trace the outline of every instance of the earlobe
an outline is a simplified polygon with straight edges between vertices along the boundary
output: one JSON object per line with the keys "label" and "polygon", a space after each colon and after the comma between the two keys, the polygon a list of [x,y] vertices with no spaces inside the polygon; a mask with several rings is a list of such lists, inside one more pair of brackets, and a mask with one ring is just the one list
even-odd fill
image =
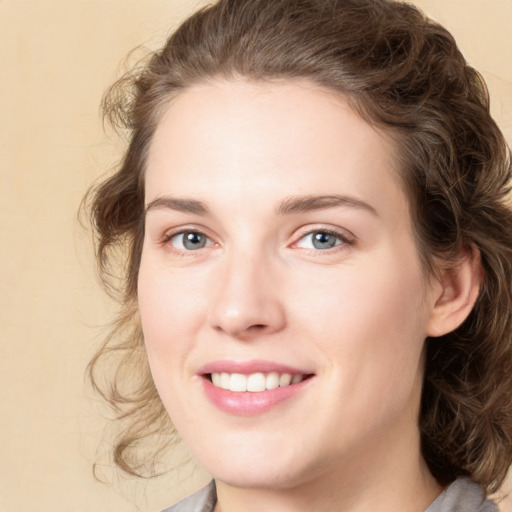
{"label": "earlobe", "polygon": [[461,325],[470,313],[478,297],[482,276],[480,251],[473,244],[470,249],[466,250],[457,264],[450,268],[442,271],[442,275],[438,282],[440,286],[436,287],[438,291],[437,296],[433,297],[433,304],[427,328],[427,336],[434,337],[442,336],[454,330]]}

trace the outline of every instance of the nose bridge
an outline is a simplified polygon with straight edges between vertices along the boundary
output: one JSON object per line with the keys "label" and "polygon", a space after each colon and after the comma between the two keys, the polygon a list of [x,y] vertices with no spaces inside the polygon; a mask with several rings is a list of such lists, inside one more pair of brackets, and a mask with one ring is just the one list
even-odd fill
{"label": "nose bridge", "polygon": [[246,246],[229,249],[215,276],[216,284],[216,292],[212,298],[210,320],[212,327],[233,336],[245,337],[254,332],[274,332],[282,327],[285,321],[283,304],[280,298],[279,289],[272,277],[275,269],[272,260],[264,250]]}

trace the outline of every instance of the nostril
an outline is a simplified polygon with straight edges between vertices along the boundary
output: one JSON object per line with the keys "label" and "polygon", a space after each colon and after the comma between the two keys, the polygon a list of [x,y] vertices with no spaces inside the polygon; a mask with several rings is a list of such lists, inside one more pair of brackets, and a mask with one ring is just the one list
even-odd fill
{"label": "nostril", "polygon": [[250,325],[250,329],[258,331],[258,330],[262,330],[266,328],[266,325],[264,324],[256,324],[251,326]]}

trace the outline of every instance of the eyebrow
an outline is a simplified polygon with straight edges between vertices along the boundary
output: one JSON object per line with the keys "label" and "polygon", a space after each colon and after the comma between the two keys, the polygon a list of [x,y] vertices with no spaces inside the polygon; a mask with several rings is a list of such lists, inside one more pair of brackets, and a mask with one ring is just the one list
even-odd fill
{"label": "eyebrow", "polygon": [[[365,210],[376,216],[379,216],[376,209],[361,199],[343,195],[302,195],[300,196],[291,196],[287,198],[278,205],[275,211],[278,216],[289,215],[311,211],[331,208],[336,207],[351,207]],[[202,202],[194,199],[186,198],[179,198],[168,196],[161,196],[148,203],[145,208],[145,214],[152,210],[159,209],[170,209],[181,212],[205,216],[210,213],[208,207]]]}
{"label": "eyebrow", "polygon": [[145,214],[152,210],[159,209],[171,209],[180,212],[201,215],[206,215],[210,212],[204,203],[193,199],[184,198],[184,199],[167,196],[158,197],[146,205],[145,210]]}
{"label": "eyebrow", "polygon": [[277,215],[286,215],[336,207],[342,207],[346,206],[365,210],[378,217],[379,215],[376,209],[364,201],[360,199],[349,196],[341,195],[307,195],[305,196],[292,196],[283,201],[276,210]]}

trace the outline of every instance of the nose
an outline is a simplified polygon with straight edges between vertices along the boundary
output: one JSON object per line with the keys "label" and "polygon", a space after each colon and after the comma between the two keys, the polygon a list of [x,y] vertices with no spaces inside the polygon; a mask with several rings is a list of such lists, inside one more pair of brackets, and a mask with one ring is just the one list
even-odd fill
{"label": "nose", "polygon": [[262,257],[242,255],[233,255],[229,260],[222,263],[222,267],[215,275],[215,293],[212,294],[209,315],[209,321],[212,328],[229,336],[247,340],[257,336],[272,334],[277,332],[284,328],[286,321],[282,292],[276,274],[272,268],[272,263]]}

